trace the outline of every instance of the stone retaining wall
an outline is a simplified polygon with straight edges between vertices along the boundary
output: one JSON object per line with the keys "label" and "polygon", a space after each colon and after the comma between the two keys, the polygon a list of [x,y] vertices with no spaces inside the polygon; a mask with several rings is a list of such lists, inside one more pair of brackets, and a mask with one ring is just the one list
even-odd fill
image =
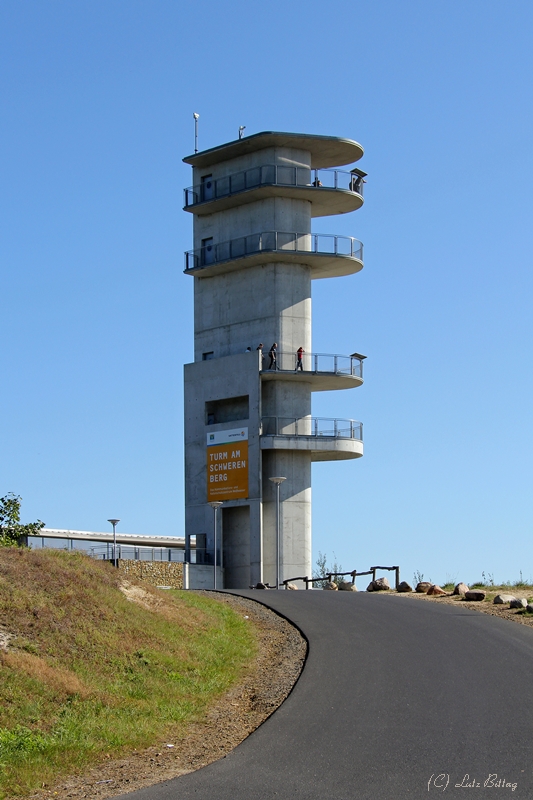
{"label": "stone retaining wall", "polygon": [[118,559],[118,566],[119,572],[127,578],[140,579],[154,586],[167,586],[178,589],[183,589],[183,563],[179,562],[151,561],[130,560],[126,559]]}

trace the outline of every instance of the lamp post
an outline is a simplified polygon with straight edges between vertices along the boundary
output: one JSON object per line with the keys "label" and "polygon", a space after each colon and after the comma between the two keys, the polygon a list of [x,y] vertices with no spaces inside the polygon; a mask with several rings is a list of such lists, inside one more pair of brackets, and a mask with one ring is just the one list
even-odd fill
{"label": "lamp post", "polygon": [[116,526],[120,520],[118,519],[108,519],[108,523],[109,522],[112,524],[113,528],[113,562],[115,567],[117,566],[116,557]]}
{"label": "lamp post", "polygon": [[212,501],[208,504],[213,508],[214,514],[214,590],[218,589],[217,588],[217,512],[219,507],[223,505],[223,501]]}
{"label": "lamp post", "polygon": [[279,589],[280,581],[280,503],[280,484],[287,479],[284,477],[272,477],[268,479],[276,485],[276,589]]}
{"label": "lamp post", "polygon": [[195,151],[193,152],[197,153],[198,151],[198,120],[200,115],[194,111],[193,115],[195,128]]}

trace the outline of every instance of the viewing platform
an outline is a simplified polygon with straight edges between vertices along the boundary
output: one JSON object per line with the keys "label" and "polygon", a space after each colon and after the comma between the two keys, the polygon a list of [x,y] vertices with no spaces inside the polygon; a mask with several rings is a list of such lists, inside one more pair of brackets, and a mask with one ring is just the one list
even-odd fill
{"label": "viewing platform", "polygon": [[353,459],[363,456],[363,427],[361,422],[349,419],[306,417],[299,419],[287,417],[263,417],[261,421],[261,450],[298,450],[311,451],[311,461],[328,461]]}
{"label": "viewing platform", "polygon": [[324,391],[355,388],[363,384],[363,361],[365,357],[359,354],[354,354],[349,356],[333,354],[313,353],[303,353],[300,368],[298,364],[297,353],[277,352],[276,369],[269,369],[270,359],[267,351],[263,349],[262,365],[260,365],[261,377],[263,381],[277,380],[286,381],[303,381],[310,384],[311,391]]}
{"label": "viewing platform", "polygon": [[185,273],[206,277],[273,262],[292,262],[309,266],[312,270],[311,275],[313,279],[333,277],[355,274],[363,269],[363,243],[352,237],[326,234],[267,231],[233,239],[222,243],[204,242],[202,248],[185,252]]}
{"label": "viewing platform", "polygon": [[357,169],[350,171],[327,169],[314,170],[303,167],[270,164],[255,167],[229,175],[217,178],[210,176],[203,178],[201,184],[184,189],[184,210],[200,215],[208,214],[270,197],[284,197],[311,202],[311,218],[355,211],[363,205],[363,190],[365,173]]}

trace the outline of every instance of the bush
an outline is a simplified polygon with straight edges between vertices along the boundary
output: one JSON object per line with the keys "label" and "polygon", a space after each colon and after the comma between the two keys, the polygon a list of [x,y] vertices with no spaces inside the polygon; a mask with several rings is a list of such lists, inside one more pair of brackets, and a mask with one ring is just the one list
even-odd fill
{"label": "bush", "polygon": [[[314,585],[318,588],[323,588],[328,582],[327,575],[333,573],[342,573],[343,569],[341,564],[337,563],[335,552],[333,555],[334,560],[331,566],[327,564],[327,554],[323,554],[319,551],[316,563],[317,570],[313,574],[313,579],[324,578],[324,580],[316,581]],[[332,581],[338,585],[344,578],[333,576]]]}
{"label": "bush", "polygon": [[41,521],[30,523],[24,525],[20,523],[20,510],[22,498],[11,493],[9,493],[0,499],[0,546],[15,546],[25,544],[28,536],[37,536],[45,524]]}

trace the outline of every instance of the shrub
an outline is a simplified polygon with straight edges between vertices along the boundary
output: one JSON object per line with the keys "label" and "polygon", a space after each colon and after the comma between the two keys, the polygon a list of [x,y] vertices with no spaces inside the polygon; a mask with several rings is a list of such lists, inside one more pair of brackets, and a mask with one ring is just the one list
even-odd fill
{"label": "shrub", "polygon": [[0,546],[14,546],[22,544],[30,536],[37,536],[40,530],[43,528],[45,523],[39,520],[24,525],[20,523],[20,510],[22,498],[11,493],[9,493],[0,499]]}

